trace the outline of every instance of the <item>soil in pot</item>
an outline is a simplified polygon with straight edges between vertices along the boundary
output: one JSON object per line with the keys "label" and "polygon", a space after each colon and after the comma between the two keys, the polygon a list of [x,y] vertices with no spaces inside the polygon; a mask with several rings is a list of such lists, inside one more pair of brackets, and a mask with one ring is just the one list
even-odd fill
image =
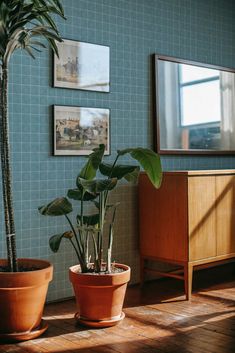
{"label": "soil in pot", "polygon": [[[38,267],[31,267],[19,266],[18,268],[18,272],[24,272],[33,271],[40,270],[40,268]],[[0,272],[10,272],[10,268],[7,266],[0,266]]]}

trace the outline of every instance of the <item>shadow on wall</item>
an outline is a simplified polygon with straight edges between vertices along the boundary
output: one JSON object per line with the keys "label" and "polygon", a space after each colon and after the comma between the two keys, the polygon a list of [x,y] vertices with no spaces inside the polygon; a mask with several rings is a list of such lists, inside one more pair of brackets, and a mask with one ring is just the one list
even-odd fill
{"label": "shadow on wall", "polygon": [[139,228],[138,224],[139,220],[138,215],[138,200],[137,185],[120,184],[116,189],[112,191],[110,199],[111,203],[120,203],[117,209],[117,214],[114,229],[113,254],[113,260],[117,262],[126,264],[130,266],[132,270],[131,279],[131,284],[138,283],[139,281]]}

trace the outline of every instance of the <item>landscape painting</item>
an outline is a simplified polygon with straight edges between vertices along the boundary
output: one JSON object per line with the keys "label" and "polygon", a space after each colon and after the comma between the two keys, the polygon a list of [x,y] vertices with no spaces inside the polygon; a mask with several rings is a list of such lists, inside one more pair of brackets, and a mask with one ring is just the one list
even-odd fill
{"label": "landscape painting", "polygon": [[69,88],[87,90],[105,92],[109,92],[110,86],[110,69],[109,64],[110,48],[106,46],[64,39],[63,42],[57,44],[58,47],[59,57],[54,54],[54,66],[53,70],[54,74],[53,79],[53,87]]}
{"label": "landscape painting", "polygon": [[69,155],[87,155],[91,153],[93,148],[98,147],[100,143],[105,145],[105,155],[111,154],[110,153],[109,129],[110,109],[67,106],[57,106],[53,106],[54,116],[53,132],[54,148],[53,154],[62,156]]}

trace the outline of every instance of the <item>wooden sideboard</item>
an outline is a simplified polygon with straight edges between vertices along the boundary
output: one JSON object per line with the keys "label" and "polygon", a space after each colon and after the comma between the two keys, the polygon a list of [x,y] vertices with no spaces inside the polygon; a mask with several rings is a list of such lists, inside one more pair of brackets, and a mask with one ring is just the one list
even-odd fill
{"label": "wooden sideboard", "polygon": [[160,189],[155,189],[149,181],[145,174],[141,173],[139,181],[139,211],[140,233],[141,276],[143,281],[145,272],[153,270],[148,267],[145,260],[163,261],[171,264],[180,265],[180,270],[168,272],[153,271],[162,275],[184,280],[186,297],[190,299],[192,288],[193,270],[195,266],[206,267],[230,260],[235,257],[235,170],[206,170],[204,171],[186,171],[164,172],[162,185]]}

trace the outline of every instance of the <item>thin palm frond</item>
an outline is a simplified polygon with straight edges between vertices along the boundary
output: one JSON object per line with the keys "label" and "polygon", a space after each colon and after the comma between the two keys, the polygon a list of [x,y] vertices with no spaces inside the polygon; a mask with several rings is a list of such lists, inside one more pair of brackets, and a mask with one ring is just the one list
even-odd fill
{"label": "thin palm frond", "polygon": [[13,53],[18,49],[22,49],[33,58],[35,58],[35,53],[42,50],[39,49],[45,48],[45,44],[39,38],[47,41],[54,52],[58,55],[57,42],[62,41],[56,24],[54,19],[57,15],[64,19],[64,12],[61,4],[59,0],[0,0],[0,64],[1,68],[0,73],[0,147],[2,178],[2,189],[4,208],[6,237],[8,262],[10,271],[17,271],[17,263],[14,216],[12,190],[12,182],[11,171],[8,120],[8,64]]}
{"label": "thin palm frond", "polygon": [[34,41],[34,37],[44,37],[54,52],[58,55],[57,45],[56,43],[61,41],[61,38],[53,16],[57,15],[64,19],[64,12],[59,0],[11,0],[13,1],[3,0],[0,4],[0,60],[5,63],[9,61],[11,56],[15,50],[20,48],[26,51],[32,57],[32,48],[37,51],[41,49],[37,47],[43,47],[42,44],[37,43]]}

